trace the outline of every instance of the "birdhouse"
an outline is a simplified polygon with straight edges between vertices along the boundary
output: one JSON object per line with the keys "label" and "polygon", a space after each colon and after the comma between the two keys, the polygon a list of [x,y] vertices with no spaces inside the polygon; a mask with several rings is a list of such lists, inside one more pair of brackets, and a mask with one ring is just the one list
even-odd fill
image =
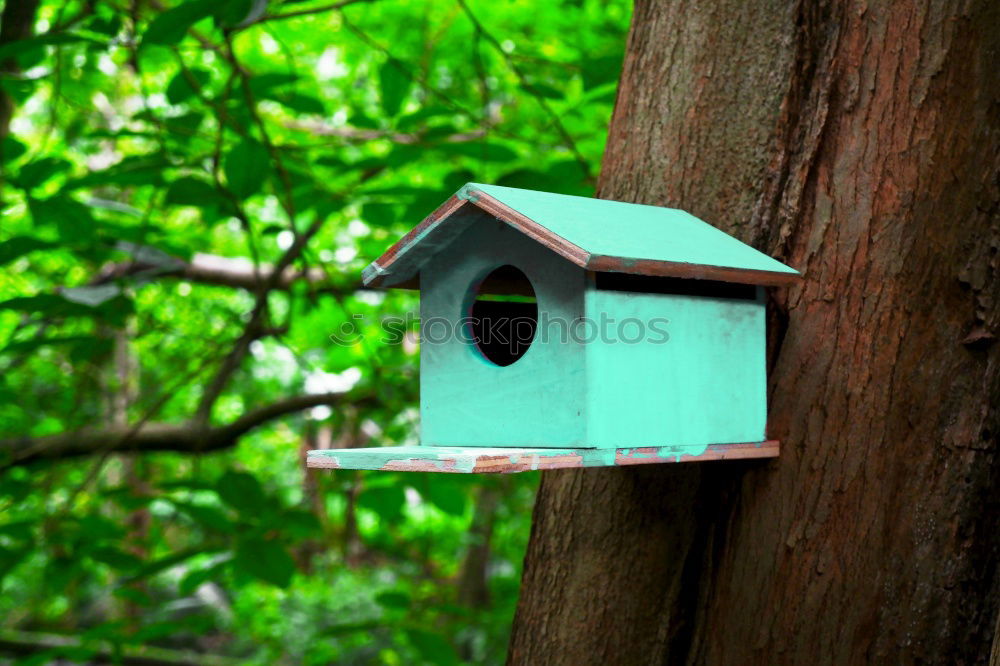
{"label": "birdhouse", "polygon": [[420,446],[310,451],[307,464],[314,467],[453,472],[512,472],[541,469],[774,457],[779,443],[766,438],[765,287],[791,284],[800,274],[682,210],[469,183],[363,271],[364,284],[374,287],[400,287],[420,290]]}

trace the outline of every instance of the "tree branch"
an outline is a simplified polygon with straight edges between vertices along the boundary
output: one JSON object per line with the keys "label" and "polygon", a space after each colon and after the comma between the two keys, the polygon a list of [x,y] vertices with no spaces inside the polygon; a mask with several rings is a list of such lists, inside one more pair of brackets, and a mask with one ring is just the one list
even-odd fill
{"label": "tree branch", "polygon": [[372,2],[375,0],[342,0],[339,2],[322,6],[275,14],[266,15],[260,18],[256,23],[261,23],[269,21],[280,20],[309,15],[313,15],[341,9],[352,4]]}
{"label": "tree branch", "polygon": [[587,181],[593,181],[590,164],[580,151],[572,136],[561,121],[560,117],[531,83],[527,77],[511,56],[503,48],[499,40],[487,30],[472,11],[465,0],[458,0],[458,3],[478,34],[490,44],[507,64],[518,79],[522,87],[531,92],[537,103],[550,118],[553,125],[576,160],[585,175]]}
{"label": "tree branch", "polygon": [[233,666],[240,662],[225,657],[189,651],[182,651],[150,646],[121,645],[119,651],[108,641],[93,642],[83,641],[73,637],[58,634],[12,630],[1,630],[0,635],[0,653],[27,655],[43,651],[76,650],[93,650],[93,658],[103,663],[120,663],[132,666],[186,666],[190,665],[211,666]]}
{"label": "tree branch", "polygon": [[[150,260],[138,259],[131,261],[106,265],[95,279],[93,284],[102,284],[124,277],[168,277],[186,280],[200,284],[240,288],[255,292],[264,284],[270,284],[275,267],[265,264],[260,266],[260,272],[255,271],[253,263],[244,259],[197,253],[187,262],[177,258]],[[321,292],[349,293],[366,288],[358,281],[346,281],[340,284],[331,281],[325,271],[316,267],[304,272],[287,267],[273,283],[273,289],[287,290],[296,282],[305,281]]]}
{"label": "tree branch", "polygon": [[[365,129],[350,127],[334,127],[322,122],[312,121],[291,121],[284,124],[289,129],[304,131],[317,136],[331,136],[354,142],[363,142],[386,139],[396,144],[412,145],[421,143],[425,138],[419,133],[409,133],[397,132],[389,130]],[[463,143],[476,141],[487,137],[488,124],[482,128],[453,134],[438,140],[442,143]]]}
{"label": "tree branch", "polygon": [[211,427],[204,427],[195,422],[183,424],[149,423],[138,425],[116,425],[90,428],[33,438],[23,437],[0,440],[0,457],[7,458],[7,465],[22,465],[38,461],[86,456],[95,453],[169,451],[199,453],[219,450],[234,446],[242,436],[259,426],[283,416],[321,405],[333,406],[347,402],[355,405],[370,402],[371,397],[336,392],[289,397],[249,411],[230,423]]}

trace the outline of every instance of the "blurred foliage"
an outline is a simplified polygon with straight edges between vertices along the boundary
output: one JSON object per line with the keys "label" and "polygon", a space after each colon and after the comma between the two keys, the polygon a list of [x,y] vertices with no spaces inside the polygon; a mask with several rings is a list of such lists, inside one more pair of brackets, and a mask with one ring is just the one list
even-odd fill
{"label": "blurred foliage", "polygon": [[[14,113],[0,128],[0,643],[11,636],[72,635],[71,644],[40,644],[22,663],[91,659],[100,654],[122,661],[139,648],[191,651],[247,663],[502,663],[514,606],[537,476],[529,473],[505,478],[305,471],[301,455],[308,448],[416,443],[417,346],[383,342],[379,322],[417,309],[415,293],[358,291],[360,269],[468,180],[587,195],[593,191],[623,52],[630,7],[624,1],[392,0],[321,3],[298,0],[43,0],[21,39],[0,44],[0,93]],[[254,410],[293,397],[327,393],[345,398],[260,419],[255,428],[208,453],[191,446],[135,454],[153,428],[219,428]],[[353,327],[364,335],[351,345],[336,345],[330,337]],[[222,278],[194,269],[211,265]]]}

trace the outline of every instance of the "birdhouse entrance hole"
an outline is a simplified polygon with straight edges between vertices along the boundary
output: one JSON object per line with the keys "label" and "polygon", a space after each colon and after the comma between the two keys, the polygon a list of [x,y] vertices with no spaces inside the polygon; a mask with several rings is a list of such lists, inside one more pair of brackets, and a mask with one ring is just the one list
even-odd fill
{"label": "birdhouse entrance hole", "polygon": [[499,366],[508,366],[520,359],[527,351],[534,339],[537,327],[538,310],[535,292],[527,276],[519,269],[511,265],[504,265],[494,270],[473,288],[473,294],[469,315],[469,334],[479,353],[488,361]]}

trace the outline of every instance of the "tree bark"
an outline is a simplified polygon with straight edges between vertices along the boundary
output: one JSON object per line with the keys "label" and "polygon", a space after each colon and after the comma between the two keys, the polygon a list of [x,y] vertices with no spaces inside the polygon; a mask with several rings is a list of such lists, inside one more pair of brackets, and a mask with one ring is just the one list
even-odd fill
{"label": "tree bark", "polygon": [[[5,3],[0,18],[0,46],[27,39],[32,36],[39,0],[12,0]],[[0,140],[8,136],[14,107],[13,102],[6,90],[0,89]],[[20,70],[14,58],[9,57],[0,62],[0,75],[7,76],[15,76],[19,74]],[[2,147],[0,147],[0,158],[2,158]],[[2,160],[0,160],[0,168],[2,168]]]}
{"label": "tree bark", "polygon": [[781,457],[771,462],[695,463],[650,468],[544,472],[508,659],[512,664],[989,663],[1000,607],[1000,466],[997,455],[1000,366],[996,339],[1000,232],[1000,66],[1000,4],[993,1],[872,3],[712,0],[700,4],[637,2],[599,189],[604,198],[684,208],[804,272],[802,285],[771,292],[769,308],[769,436],[783,441]]}

